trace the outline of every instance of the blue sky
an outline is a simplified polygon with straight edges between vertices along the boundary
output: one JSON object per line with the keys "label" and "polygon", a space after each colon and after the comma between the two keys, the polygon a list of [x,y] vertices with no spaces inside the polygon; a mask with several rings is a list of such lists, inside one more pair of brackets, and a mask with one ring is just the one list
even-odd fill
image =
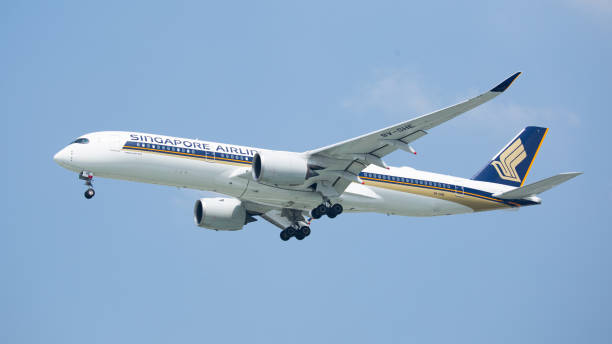
{"label": "blue sky", "polygon": [[[609,0],[520,2],[422,2],[378,1],[374,4],[355,2],[135,2],[5,2],[0,5],[0,112],[3,118],[5,155],[0,242],[0,342],[13,343],[323,342],[514,343],[610,343],[612,339],[612,256],[610,252],[612,188],[609,153],[612,5]],[[259,220],[239,232],[225,233],[196,228],[191,217],[194,200],[207,193],[112,180],[96,179],[96,198],[86,201],[78,177],[52,163],[53,154],[82,133],[104,130],[133,130],[274,149],[302,151],[337,142],[446,106],[488,89],[516,71],[525,72],[506,93],[487,104],[433,130],[414,144],[419,156],[397,152],[386,162],[470,178],[516,133],[529,124],[551,128],[527,181],[532,182],[565,171],[585,171],[584,175],[542,195],[543,205],[526,209],[434,218],[391,217],[375,214],[354,214],[316,221],[308,240],[280,242],[277,228]]]}

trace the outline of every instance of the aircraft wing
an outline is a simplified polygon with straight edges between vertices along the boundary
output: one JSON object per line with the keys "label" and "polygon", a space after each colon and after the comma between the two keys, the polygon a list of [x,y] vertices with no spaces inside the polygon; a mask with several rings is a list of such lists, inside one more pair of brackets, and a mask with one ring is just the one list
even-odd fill
{"label": "aircraft wing", "polygon": [[[327,187],[331,186],[337,194],[342,193],[345,189],[365,167],[371,164],[386,167],[381,158],[398,149],[402,149],[412,153],[416,154],[409,144],[419,138],[427,134],[426,130],[433,128],[494,98],[506,90],[522,72],[517,72],[489,91],[478,96],[446,108],[379,130],[325,147],[306,152],[314,161],[318,156],[323,161],[338,160],[334,163],[332,177],[326,177],[325,171],[321,171],[321,180],[327,179]],[[333,192],[328,188],[326,192],[329,196],[333,196]],[[325,189],[320,190],[325,193]]]}

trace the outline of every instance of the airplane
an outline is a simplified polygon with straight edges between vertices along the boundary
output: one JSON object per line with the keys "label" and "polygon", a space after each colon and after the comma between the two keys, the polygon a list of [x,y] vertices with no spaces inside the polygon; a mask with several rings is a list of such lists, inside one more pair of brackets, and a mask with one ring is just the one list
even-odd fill
{"label": "airplane", "polygon": [[408,216],[436,216],[504,209],[511,209],[540,204],[541,200],[537,195],[583,173],[579,172],[562,173],[528,185],[524,183],[549,128],[530,126],[523,129],[475,175],[469,179],[417,170],[410,167],[393,167],[386,165],[382,158],[398,149],[416,155],[412,142],[427,134],[429,130],[494,98],[505,91],[521,73],[517,72],[487,92],[452,106],[373,132],[324,147],[304,152],[280,151],[136,132],[116,131],[95,132],[81,136],[53,156],[54,161],[64,168],[76,172],[86,185],[85,197],[90,200],[95,194],[92,184],[94,176],[216,192],[227,197],[198,198],[194,206],[195,225],[208,229],[230,231],[239,230],[259,217],[280,228],[280,237],[284,242],[293,237],[300,241],[311,234],[310,222],[324,216],[334,218],[345,212],[370,212]]}

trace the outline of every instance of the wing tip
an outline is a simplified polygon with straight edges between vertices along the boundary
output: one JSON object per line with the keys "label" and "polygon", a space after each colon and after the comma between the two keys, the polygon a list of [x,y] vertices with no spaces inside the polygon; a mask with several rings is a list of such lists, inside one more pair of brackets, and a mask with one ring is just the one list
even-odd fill
{"label": "wing tip", "polygon": [[505,91],[515,80],[522,72],[517,72],[502,82],[492,89],[491,88],[491,92],[496,92],[500,93]]}

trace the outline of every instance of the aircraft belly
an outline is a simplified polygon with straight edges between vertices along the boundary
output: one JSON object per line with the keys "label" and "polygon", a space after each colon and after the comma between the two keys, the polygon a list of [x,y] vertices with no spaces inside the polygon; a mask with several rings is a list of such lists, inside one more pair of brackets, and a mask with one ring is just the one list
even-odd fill
{"label": "aircraft belly", "polygon": [[112,160],[108,158],[102,168],[92,168],[94,174],[100,176],[148,183],[165,185],[212,191],[235,197],[241,197],[247,186],[248,182],[245,178],[230,177],[237,167],[230,165],[216,163],[212,161],[179,158],[147,153],[122,152],[124,153],[113,153]]}

